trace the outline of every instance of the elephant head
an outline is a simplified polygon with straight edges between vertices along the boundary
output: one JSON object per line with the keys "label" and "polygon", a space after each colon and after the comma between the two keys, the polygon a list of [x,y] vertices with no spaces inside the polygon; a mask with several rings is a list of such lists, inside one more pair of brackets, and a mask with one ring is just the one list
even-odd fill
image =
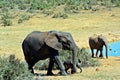
{"label": "elephant head", "polygon": [[100,46],[103,46],[104,45],[106,49],[106,58],[108,58],[108,42],[106,38],[101,35],[99,35],[98,38],[98,42]]}
{"label": "elephant head", "polygon": [[48,35],[46,39],[45,40],[46,45],[47,45],[52,48],[58,50],[72,50],[72,54],[73,52],[72,57],[72,61],[74,65],[72,71],[72,73],[75,73],[76,71],[76,64],[75,66],[76,62],[76,58],[77,50],[78,49],[70,33],[65,32],[51,31],[47,33],[49,34]]}

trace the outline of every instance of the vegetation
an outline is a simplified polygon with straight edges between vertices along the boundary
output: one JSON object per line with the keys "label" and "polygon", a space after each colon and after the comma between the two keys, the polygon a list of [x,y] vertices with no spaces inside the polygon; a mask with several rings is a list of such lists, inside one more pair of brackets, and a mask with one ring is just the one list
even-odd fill
{"label": "vegetation", "polygon": [[32,80],[33,80],[33,76],[27,69],[26,64],[25,64],[18,59],[14,57],[16,56],[13,55],[11,55],[7,57],[2,57],[1,55],[0,60],[0,80],[29,80],[27,79]]}
{"label": "vegetation", "polygon": [[[3,11],[7,9],[8,11],[8,12],[12,10],[15,12],[19,11],[23,11],[23,9],[26,13],[30,13],[33,14],[37,12],[35,11],[40,11],[38,12],[48,15],[46,16],[51,16],[52,14],[52,18],[61,18],[65,19],[68,18],[68,14],[74,13],[77,14],[75,13],[80,13],[81,10],[89,10],[96,11],[102,8],[103,6],[107,8],[116,7],[120,7],[120,0],[0,0],[0,9],[2,13],[3,13]],[[12,24],[12,20],[8,17],[8,13],[0,14],[1,18],[1,24],[4,26],[11,26]],[[18,23],[22,23],[24,21],[29,19],[30,18],[29,16],[25,16],[26,14],[23,14],[24,16],[16,16],[17,18],[19,17],[18,22]],[[14,15],[14,14],[15,13],[11,14]],[[60,6],[60,10],[59,8]]]}
{"label": "vegetation", "polygon": [[2,13],[1,17],[0,21],[1,19],[1,23],[4,27],[7,26],[11,26],[12,24],[11,17],[9,13],[7,12],[3,12],[5,13]]}
{"label": "vegetation", "polygon": [[49,9],[54,8],[61,5],[70,6],[70,5],[73,6],[71,5],[75,6],[70,9],[77,9],[77,7],[79,7],[83,9],[91,9],[91,6],[94,5],[103,5],[107,6],[107,5],[111,4],[111,7],[114,3],[116,7],[117,6],[120,6],[120,0],[0,0],[0,8],[9,7],[11,9],[13,9],[17,7],[17,8],[21,10],[30,9],[38,10]]}
{"label": "vegetation", "polygon": [[[97,66],[101,65],[99,64],[101,63],[97,60],[92,59],[91,56],[85,48],[81,48],[83,49],[79,49],[78,52],[77,58],[81,60],[81,66],[84,67]],[[35,66],[35,69],[43,70],[47,70],[49,62],[48,58],[46,61],[42,61],[38,62]],[[68,60],[68,58],[72,60],[71,58],[73,57],[71,57],[72,53],[71,51],[62,51],[58,54],[60,54],[60,58],[62,61],[63,63],[67,58]],[[54,69],[58,69],[58,67],[55,63]]]}

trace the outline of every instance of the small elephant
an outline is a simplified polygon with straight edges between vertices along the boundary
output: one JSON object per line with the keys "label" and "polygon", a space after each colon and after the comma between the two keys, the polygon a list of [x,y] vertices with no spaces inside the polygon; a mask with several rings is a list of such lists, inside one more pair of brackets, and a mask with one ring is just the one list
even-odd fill
{"label": "small elephant", "polygon": [[[73,65],[72,61],[70,60],[72,59],[69,59],[65,60],[63,64],[64,64],[65,68],[66,73],[68,70],[68,69],[72,69]],[[81,63],[80,59],[78,59],[76,63],[77,68],[81,69],[80,70],[80,74],[82,72]],[[72,73],[72,72],[71,71],[71,73]]]}
{"label": "small elephant", "polygon": [[95,57],[94,54],[94,53],[93,49],[97,49],[96,54],[96,58],[97,56],[98,58],[98,51],[100,51],[100,53],[99,57],[104,58],[103,57],[103,46],[105,46],[106,50],[106,58],[108,58],[108,42],[107,40],[104,36],[100,35],[96,36],[98,37],[89,37],[89,45],[92,52],[92,57]]}
{"label": "small elephant", "polygon": [[53,67],[55,62],[56,62],[60,70],[62,75],[67,75],[67,72],[66,74],[64,66],[60,58],[59,57],[59,51],[62,50],[71,50],[72,52],[72,61],[73,65],[72,70],[73,73],[76,73],[76,57],[78,48],[77,47],[74,40],[73,39],[71,34],[67,32],[61,32],[53,30],[52,31],[42,32],[38,31],[34,31],[27,35],[27,37],[23,40],[22,47],[25,59],[28,64],[28,69],[33,73],[34,73],[33,68],[33,67],[35,64],[36,63],[40,60],[45,60],[43,59],[49,58],[50,60],[49,59],[49,64],[47,72],[47,75],[53,75],[52,70]]}

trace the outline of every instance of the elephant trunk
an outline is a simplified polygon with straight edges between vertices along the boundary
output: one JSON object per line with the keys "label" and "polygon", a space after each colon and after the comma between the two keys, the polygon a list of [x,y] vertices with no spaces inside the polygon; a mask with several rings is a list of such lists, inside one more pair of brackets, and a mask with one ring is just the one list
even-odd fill
{"label": "elephant trunk", "polygon": [[109,44],[105,43],[106,53],[106,58],[108,58],[108,45]]}

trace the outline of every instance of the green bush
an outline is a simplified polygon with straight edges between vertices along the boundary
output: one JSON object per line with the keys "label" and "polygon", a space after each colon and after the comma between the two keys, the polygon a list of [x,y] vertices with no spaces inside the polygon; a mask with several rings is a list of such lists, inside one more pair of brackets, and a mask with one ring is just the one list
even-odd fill
{"label": "green bush", "polygon": [[60,13],[56,13],[51,17],[54,18],[61,18],[65,19],[68,18],[68,15],[64,13],[62,13],[58,12]]}
{"label": "green bush", "polygon": [[[54,8],[61,5],[69,5],[67,6],[71,5],[76,6],[80,6],[84,9],[92,9],[90,7],[93,5],[95,5],[99,3],[101,3],[105,5],[106,6],[110,5],[108,6],[110,6],[114,4],[119,7],[120,5],[120,0],[0,0],[0,8],[9,7],[10,9],[14,9],[17,5],[20,10],[26,10],[24,9],[28,8],[28,5],[31,9],[38,10],[42,10],[47,9]],[[111,4],[108,4],[109,3]]]}
{"label": "green bush", "polygon": [[91,57],[90,53],[84,48],[80,49],[78,49],[78,54],[77,55],[78,59],[82,60],[81,61],[81,65],[84,67],[95,66],[99,66],[100,64],[100,62],[99,61],[92,58]]}
{"label": "green bush", "polygon": [[[91,58],[90,52],[89,54],[85,48],[81,48],[83,49],[78,49],[78,51],[77,58],[81,60],[81,66],[83,67],[87,67],[94,66],[92,67],[96,66],[99,66],[100,64],[100,63],[96,58],[96,60]],[[35,65],[35,69],[44,70],[46,70],[48,68],[49,60],[49,59],[45,60],[39,62]],[[65,50],[60,52],[59,53],[60,58],[62,61],[63,62],[67,59],[72,57],[72,52],[68,50]],[[54,68],[54,69],[58,69],[58,67],[55,63]]]}
{"label": "green bush", "polygon": [[31,18],[30,16],[26,14],[24,14],[20,15],[20,18],[18,19],[18,23],[22,23],[23,21],[28,20]]}
{"label": "green bush", "polygon": [[0,80],[33,80],[33,76],[28,70],[26,64],[20,61],[19,59],[15,58],[15,56],[13,55],[11,55],[7,57],[3,56],[5,57],[1,56],[0,59]]}
{"label": "green bush", "polygon": [[11,26],[12,25],[11,16],[8,12],[3,12],[5,13],[2,13],[1,17],[0,21],[1,19],[1,23],[4,27],[7,26]]}

